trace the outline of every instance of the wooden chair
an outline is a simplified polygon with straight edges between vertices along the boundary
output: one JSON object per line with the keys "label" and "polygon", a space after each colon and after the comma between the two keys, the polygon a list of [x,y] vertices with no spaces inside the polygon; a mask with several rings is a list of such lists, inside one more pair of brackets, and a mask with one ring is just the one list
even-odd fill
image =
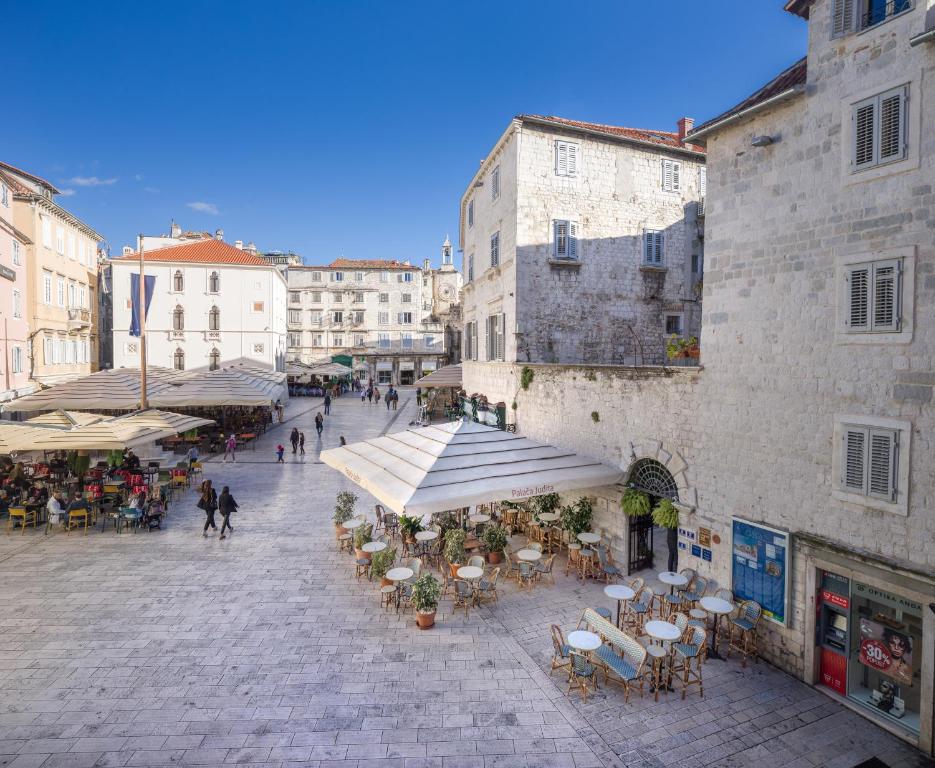
{"label": "wooden chair", "polygon": [[84,532],[86,536],[90,520],[90,511],[87,509],[75,509],[68,513],[67,514],[67,520],[66,533],[69,533],[74,528],[80,527],[79,523],[83,522]]}
{"label": "wooden chair", "polygon": [[632,600],[627,603],[625,615],[625,626],[629,627],[638,634],[642,634],[644,624],[651,616],[652,607],[655,596],[651,587],[643,587]]}
{"label": "wooden chair", "polygon": [[596,669],[583,653],[570,649],[569,654],[570,662],[568,682],[568,691],[569,695],[573,690],[579,690],[586,702],[589,691],[596,690],[597,685],[596,676]]}
{"label": "wooden chair", "polygon": [[553,645],[553,655],[551,665],[550,675],[557,669],[569,667],[571,663],[569,654],[571,650],[566,642],[560,627],[553,624],[550,628]]}
{"label": "wooden chair", "polygon": [[689,686],[697,684],[699,688],[699,693],[703,698],[702,663],[704,659],[707,634],[704,629],[699,627],[688,627],[682,641],[674,643],[672,650],[672,657],[670,663],[670,678],[674,675],[682,684],[681,697],[684,701]]}
{"label": "wooden chair", "polygon": [[729,639],[726,657],[734,649],[742,654],[742,667],[746,664],[747,656],[752,655],[758,662],[756,639],[756,632],[757,626],[762,616],[762,608],[760,604],[751,600],[745,600],[738,606],[738,615],[729,618]]}
{"label": "wooden chair", "polygon": [[577,542],[570,542],[568,545],[568,550],[566,563],[564,572],[567,577],[570,569],[577,573],[578,567],[578,562],[582,545]]}
{"label": "wooden chair", "polygon": [[8,519],[7,534],[9,535],[13,527],[15,520],[19,520],[21,527],[21,535],[25,533],[26,525],[31,525],[35,528],[37,517],[34,509],[28,509],[23,506],[11,506],[8,511]]}
{"label": "wooden chair", "polygon": [[467,617],[474,597],[473,590],[468,582],[457,578],[454,582],[455,591],[454,598],[453,614],[460,608],[464,608],[466,618]]}
{"label": "wooden chair", "polygon": [[544,561],[540,561],[534,564],[534,570],[536,579],[541,581],[543,577],[548,577],[553,585],[555,584],[553,569],[554,560],[556,555],[552,554]]}
{"label": "wooden chair", "polygon": [[482,577],[479,582],[476,597],[479,602],[490,600],[498,602],[497,584],[501,569],[498,567],[492,570],[489,577]]}

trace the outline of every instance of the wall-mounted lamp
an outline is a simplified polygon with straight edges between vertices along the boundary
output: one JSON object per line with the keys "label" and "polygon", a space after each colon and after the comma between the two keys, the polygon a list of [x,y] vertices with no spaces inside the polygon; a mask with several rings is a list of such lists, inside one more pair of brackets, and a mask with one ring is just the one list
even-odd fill
{"label": "wall-mounted lamp", "polygon": [[754,136],[751,141],[751,145],[755,147],[763,147],[768,146],[774,143],[774,137],[767,135],[762,135],[758,136]]}

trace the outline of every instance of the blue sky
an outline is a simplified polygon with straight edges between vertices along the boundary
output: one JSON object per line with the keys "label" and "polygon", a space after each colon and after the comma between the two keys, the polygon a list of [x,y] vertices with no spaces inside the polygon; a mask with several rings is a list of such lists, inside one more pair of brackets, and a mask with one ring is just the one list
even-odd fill
{"label": "blue sky", "polygon": [[3,8],[10,65],[6,86],[7,115],[0,129],[0,158],[46,178],[71,194],[58,200],[104,235],[114,253],[140,233],[165,232],[172,217],[186,229],[224,229],[227,240],[254,240],[261,249],[295,250],[315,264],[337,257],[435,259],[446,232],[456,241],[459,198],[475,169],[513,115],[524,112],[671,131],[682,114],[705,120],[744,97],[805,53],[806,23],[782,10],[782,0],[672,0],[664,4],[626,0],[495,2],[370,2],[346,0],[323,2],[63,2],[9,3]]}

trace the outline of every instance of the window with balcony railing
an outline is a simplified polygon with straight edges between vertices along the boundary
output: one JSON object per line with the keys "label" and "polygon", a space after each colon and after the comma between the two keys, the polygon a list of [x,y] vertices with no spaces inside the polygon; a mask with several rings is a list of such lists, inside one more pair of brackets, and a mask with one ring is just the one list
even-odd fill
{"label": "window with balcony railing", "polygon": [[860,29],[865,29],[880,23],[911,8],[911,0],[865,0],[860,19]]}

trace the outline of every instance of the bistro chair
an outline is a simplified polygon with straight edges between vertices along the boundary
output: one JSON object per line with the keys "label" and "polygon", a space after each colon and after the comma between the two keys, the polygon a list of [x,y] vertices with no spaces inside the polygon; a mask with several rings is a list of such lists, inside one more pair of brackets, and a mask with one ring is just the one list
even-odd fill
{"label": "bistro chair", "polygon": [[442,567],[439,567],[441,590],[440,597],[447,595],[453,584],[453,579],[451,575],[451,569],[445,564],[441,564]]}
{"label": "bistro chair", "polygon": [[498,602],[497,584],[500,572],[500,568],[498,567],[493,569],[489,577],[482,577],[478,584],[477,597],[478,601],[491,600]]}
{"label": "bistro chair", "polygon": [[757,662],[756,629],[762,615],[762,608],[760,604],[751,600],[745,600],[739,605],[737,616],[729,617],[729,640],[726,656],[729,657],[731,650],[736,650],[742,654],[742,667],[746,665],[747,656],[752,655]]}
{"label": "bistro chair", "polygon": [[539,541],[533,541],[529,543],[525,548],[537,551],[541,553],[543,552],[543,544]]}
{"label": "bistro chair", "polygon": [[514,577],[519,578],[519,561],[512,556],[511,550],[509,545],[506,545],[503,550],[505,567],[507,568],[506,575],[507,578]]}
{"label": "bistro chair", "polygon": [[679,571],[679,574],[686,577],[687,581],[685,585],[675,587],[675,592],[680,593],[686,591],[690,588],[696,576],[695,570],[691,568],[684,568]]}
{"label": "bistro chair", "polygon": [[31,525],[35,528],[37,518],[35,510],[28,509],[23,506],[10,506],[8,512],[8,518],[7,533],[9,534],[14,524],[15,519],[19,521],[21,526],[21,535],[25,533],[26,525]]}
{"label": "bistro chair", "polygon": [[619,578],[623,575],[621,570],[614,564],[608,548],[599,544],[596,548],[599,564],[599,572],[598,576],[604,578],[605,582],[608,583]]}
{"label": "bistro chair", "polygon": [[376,521],[373,532],[375,536],[378,531],[383,530],[385,531],[384,522],[384,509],[381,504],[376,504],[374,510],[375,508],[375,513]]}
{"label": "bistro chair", "polygon": [[628,586],[637,594],[643,587],[645,583],[643,577],[636,577],[625,583],[627,587]]}
{"label": "bistro chair", "polygon": [[602,618],[611,623],[613,614],[612,614],[611,610],[603,606],[598,606],[592,609]]}
{"label": "bistro chair", "polygon": [[550,675],[557,669],[567,667],[571,664],[570,655],[570,647],[566,642],[560,627],[554,624],[550,628],[553,645],[553,655],[551,665]]}
{"label": "bistro chair", "polygon": [[396,587],[391,585],[381,587],[380,591],[381,597],[381,607],[388,609],[395,604]]}
{"label": "bistro chair", "polygon": [[567,577],[570,569],[577,573],[578,563],[582,546],[579,542],[569,542],[567,549],[568,550],[566,563],[564,572]]}
{"label": "bistro chair", "polygon": [[643,587],[636,595],[633,600],[629,601],[626,606],[625,620],[625,624],[630,627],[635,631],[641,634],[645,621],[651,617],[652,606],[655,596],[651,587]]}
{"label": "bistro chair", "polygon": [[482,556],[477,555],[469,557],[467,566],[478,567],[484,570],[486,565],[486,559]]}
{"label": "bistro chair", "polygon": [[554,560],[556,556],[553,552],[545,561],[537,561],[534,565],[535,578],[541,581],[543,577],[548,577],[553,585],[555,584],[553,570]]}
{"label": "bistro chair", "polygon": [[623,686],[625,693],[625,703],[628,702],[631,683],[639,682],[639,688],[641,699],[643,695],[644,677],[644,666],[647,656],[646,650],[633,638],[619,630],[615,628],[607,630],[607,638],[610,642],[602,645],[595,651],[595,655],[603,666],[605,686],[608,681],[616,682]]}
{"label": "bistro chair", "polygon": [[694,580],[690,585],[690,588],[682,593],[685,601],[693,607],[698,600],[705,595],[708,585],[708,579],[701,576],[696,576]]}
{"label": "bistro chair", "polygon": [[666,593],[661,596],[661,607],[663,612],[666,616],[680,609],[685,603],[686,605],[688,601],[684,599],[682,594],[678,592],[673,593]]}
{"label": "bistro chair", "polygon": [[454,580],[455,593],[454,598],[453,614],[460,608],[464,608],[466,618],[469,614],[470,607],[473,601],[474,594],[470,584],[466,581],[461,579]]}
{"label": "bistro chair", "polygon": [[568,693],[575,689],[581,691],[582,696],[585,701],[590,690],[596,690],[597,685],[594,665],[580,652],[570,649],[569,653],[570,663],[568,683]]}
{"label": "bistro chair", "polygon": [[593,561],[595,551],[589,547],[584,547],[579,551],[578,558],[578,577],[580,581],[594,575],[594,565]]}
{"label": "bistro chair", "polygon": [[84,533],[87,534],[90,520],[90,509],[75,509],[70,512],[66,513],[67,517],[66,533],[69,533],[74,528],[80,527],[80,524],[83,520]]}
{"label": "bistro chair", "polygon": [[722,599],[730,603],[734,604],[734,595],[731,589],[724,588],[718,588],[715,593],[715,597]]}
{"label": "bistro chair", "polygon": [[667,620],[678,628],[681,634],[680,637],[684,637],[689,624],[689,617],[685,613],[679,612],[673,612],[669,615]]}
{"label": "bistro chair", "polygon": [[367,576],[370,580],[370,571],[371,561],[366,558],[355,559],[356,580],[359,582],[362,576]]}
{"label": "bistro chair", "polygon": [[699,627],[689,627],[681,642],[676,642],[673,646],[670,664],[670,678],[673,674],[682,683],[681,697],[684,701],[689,686],[697,684],[699,688],[699,693],[703,698],[702,664],[705,655],[706,633],[704,629]]}

